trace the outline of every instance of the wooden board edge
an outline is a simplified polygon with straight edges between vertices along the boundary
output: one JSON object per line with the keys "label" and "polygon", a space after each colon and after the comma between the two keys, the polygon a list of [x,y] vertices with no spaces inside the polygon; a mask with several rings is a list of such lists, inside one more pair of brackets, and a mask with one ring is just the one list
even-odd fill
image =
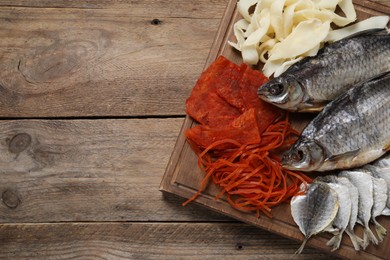
{"label": "wooden board edge", "polygon": [[[219,27],[216,34],[211,48],[203,69],[205,69],[216,59],[218,55],[221,51],[222,44],[224,41],[225,37],[224,37],[231,28],[233,26],[232,19],[230,19],[236,11],[236,0],[230,0],[227,5]],[[181,128],[180,132],[167,166],[160,185],[160,191],[165,191],[169,192],[171,184],[173,185],[171,182],[177,163],[178,162],[186,140],[184,134],[185,129],[189,128],[193,123],[193,121],[187,114],[186,117]]]}
{"label": "wooden board edge", "polygon": [[159,190],[162,191],[166,191],[170,193],[171,189],[170,187],[174,184],[170,181],[173,179],[173,175],[183,150],[185,146],[186,139],[183,133],[184,133],[185,129],[189,128],[192,124],[193,123],[191,118],[187,115],[183,123],[178,137],[172,153],[167,165],[166,169],[161,182]]}

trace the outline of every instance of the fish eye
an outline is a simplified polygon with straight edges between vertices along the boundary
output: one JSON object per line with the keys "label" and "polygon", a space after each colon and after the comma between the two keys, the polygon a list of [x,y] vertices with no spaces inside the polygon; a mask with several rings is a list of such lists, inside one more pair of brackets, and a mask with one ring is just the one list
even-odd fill
{"label": "fish eye", "polygon": [[294,162],[299,162],[303,160],[304,156],[304,152],[302,150],[298,150],[293,154],[291,156],[292,160],[296,161]]}
{"label": "fish eye", "polygon": [[275,84],[271,85],[269,89],[269,93],[274,96],[278,96],[278,95],[282,94],[283,90],[284,90],[284,86],[281,84]]}

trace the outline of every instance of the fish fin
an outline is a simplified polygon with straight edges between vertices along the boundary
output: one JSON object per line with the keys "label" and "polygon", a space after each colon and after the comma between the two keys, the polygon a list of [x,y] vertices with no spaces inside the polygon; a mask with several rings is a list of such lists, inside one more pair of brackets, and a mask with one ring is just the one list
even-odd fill
{"label": "fish fin", "polygon": [[360,149],[355,149],[357,150],[350,151],[342,154],[334,155],[326,159],[328,161],[337,161],[349,159],[352,159],[359,153]]}
{"label": "fish fin", "polygon": [[352,231],[346,230],[346,232],[350,238],[351,241],[353,245],[355,250],[358,251],[360,250],[360,248],[363,244],[363,239],[362,239],[356,235],[353,231],[352,229]]}
{"label": "fish fin", "polygon": [[384,72],[364,80],[360,81],[354,85],[354,87],[364,84],[368,82],[380,79],[387,77],[390,77],[390,71],[386,71],[388,72]]}
{"label": "fish fin", "polygon": [[372,219],[372,220],[375,226],[375,230],[377,235],[379,239],[379,242],[382,242],[385,236],[386,236],[387,230],[381,225],[377,222],[375,218]]}
{"label": "fish fin", "polygon": [[338,233],[339,234],[333,236],[326,244],[327,246],[331,246],[332,248],[331,250],[332,252],[337,250],[340,246],[343,232],[342,232]]}
{"label": "fish fin", "polygon": [[370,81],[384,78],[389,77],[390,77],[390,71],[386,71],[386,72],[381,73],[366,80],[363,82],[367,82]]}
{"label": "fish fin", "polygon": [[330,225],[327,227],[322,231],[327,232],[328,232],[335,236],[336,234],[337,236],[340,232],[341,231],[337,228],[335,228],[331,225]]}
{"label": "fish fin", "polygon": [[307,241],[308,241],[309,238],[305,238],[303,241],[303,242],[296,252],[294,253],[296,254],[300,254],[303,250],[305,246]]}
{"label": "fish fin", "polygon": [[299,112],[316,113],[321,112],[325,106],[326,105],[330,102],[328,101],[315,101],[311,99],[309,99],[305,101],[304,111],[298,109],[298,113]]}
{"label": "fish fin", "polygon": [[388,31],[384,28],[373,28],[375,29],[371,29],[360,31],[356,33],[350,35],[339,40],[342,40],[354,38],[360,36],[378,35],[388,35]]}
{"label": "fish fin", "polygon": [[382,212],[381,215],[390,216],[390,209],[386,207]]}

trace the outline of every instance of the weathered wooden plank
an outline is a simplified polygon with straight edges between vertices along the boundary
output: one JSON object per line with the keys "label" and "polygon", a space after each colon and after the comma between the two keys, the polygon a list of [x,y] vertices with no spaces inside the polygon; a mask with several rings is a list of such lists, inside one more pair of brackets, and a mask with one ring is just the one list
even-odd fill
{"label": "weathered wooden plank", "polygon": [[226,0],[212,0],[214,1],[204,0],[193,1],[187,0],[152,0],[134,1],[112,0],[96,0],[80,1],[58,0],[42,0],[38,1],[34,0],[2,0],[0,3],[0,7],[9,7],[56,8],[99,9],[124,10],[129,14],[133,14],[145,16],[155,15],[159,16],[184,17],[211,18],[221,18],[224,10],[228,1]]}
{"label": "weathered wooden plank", "polygon": [[146,14],[133,15],[127,10],[101,10],[22,8],[4,8],[0,9],[0,98],[0,117],[48,117],[170,115],[184,115],[184,102],[201,71],[221,19],[162,18],[157,24],[151,24],[152,18],[157,18],[152,11]]}
{"label": "weathered wooden plank", "polygon": [[301,256],[293,255],[299,244],[253,227],[244,224],[224,223],[117,223],[105,223],[79,224],[70,224],[0,225],[0,259],[20,259],[24,258],[33,259],[70,259],[76,257],[80,259],[314,259],[337,259],[313,249],[306,248]]}
{"label": "weathered wooden plank", "polygon": [[24,120],[0,121],[0,223],[31,222],[91,221],[199,221],[228,220],[228,218],[208,211],[195,205],[180,206],[184,200],[171,196],[164,197],[159,190],[159,185],[183,120],[179,119],[107,120]]}

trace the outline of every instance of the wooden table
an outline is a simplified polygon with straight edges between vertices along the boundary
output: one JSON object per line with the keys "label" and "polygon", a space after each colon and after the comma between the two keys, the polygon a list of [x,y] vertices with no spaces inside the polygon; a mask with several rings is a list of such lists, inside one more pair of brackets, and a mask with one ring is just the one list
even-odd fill
{"label": "wooden table", "polygon": [[[55,0],[51,1],[17,0],[0,0],[0,224],[0,259],[66,259],[71,258],[94,259],[290,259],[329,259],[329,255],[308,247],[301,256],[293,256],[298,243],[209,211],[194,204],[182,207],[183,200],[160,192],[159,186],[185,116],[184,102],[203,68],[228,0],[115,1],[101,0],[77,1]],[[390,0],[379,1],[390,5]]]}

